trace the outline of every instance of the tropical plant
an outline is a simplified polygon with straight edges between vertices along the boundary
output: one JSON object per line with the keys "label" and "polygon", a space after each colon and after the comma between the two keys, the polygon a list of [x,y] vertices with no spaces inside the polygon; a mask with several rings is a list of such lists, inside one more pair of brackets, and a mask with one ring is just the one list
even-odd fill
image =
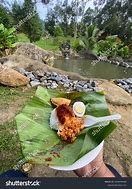
{"label": "tropical plant", "polygon": [[16,46],[15,41],[16,43],[16,37],[14,33],[15,32],[15,28],[12,28],[14,27],[7,29],[6,26],[5,28],[3,24],[0,24],[0,56],[2,56],[7,53],[6,52],[7,49],[11,49],[15,47]]}
{"label": "tropical plant", "polygon": [[123,42],[116,36],[118,35],[111,35],[113,36],[109,36],[105,38],[107,39],[98,41],[97,45],[98,53],[96,54],[100,55],[104,55],[108,57],[112,57],[121,56],[122,58],[126,58],[129,57],[129,50],[128,46],[125,46]]}
{"label": "tropical plant", "polygon": [[75,39],[72,41],[72,46],[73,50],[75,50],[77,52],[81,51],[83,48],[80,44],[80,40],[78,39],[73,38]]}
{"label": "tropical plant", "polygon": [[97,25],[91,25],[86,28],[85,36],[81,38],[83,39],[80,40],[80,45],[82,46],[84,50],[91,50],[92,52],[97,53],[97,42],[102,33],[103,32],[99,30],[96,26]]}

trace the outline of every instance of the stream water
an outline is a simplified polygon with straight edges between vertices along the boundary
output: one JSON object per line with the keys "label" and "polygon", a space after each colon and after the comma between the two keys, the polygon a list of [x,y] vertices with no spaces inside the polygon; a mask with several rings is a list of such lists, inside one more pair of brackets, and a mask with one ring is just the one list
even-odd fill
{"label": "stream water", "polygon": [[[119,79],[132,77],[132,68],[127,68],[123,67],[108,63],[104,62],[101,62],[94,64],[90,61],[85,59],[71,59],[65,60],[67,59],[64,59],[60,60],[55,60],[54,67],[64,70],[64,71],[68,71],[78,73],[83,76],[85,76],[89,78],[94,78],[111,79]],[[130,63],[131,64],[132,66],[132,63]]]}

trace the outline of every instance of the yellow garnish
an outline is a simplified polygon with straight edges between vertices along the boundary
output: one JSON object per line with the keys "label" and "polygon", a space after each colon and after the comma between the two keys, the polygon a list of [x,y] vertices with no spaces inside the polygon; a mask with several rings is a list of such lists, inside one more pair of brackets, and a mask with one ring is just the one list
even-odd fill
{"label": "yellow garnish", "polygon": [[77,113],[82,113],[83,111],[82,107],[78,106],[77,107],[76,105],[75,110]]}

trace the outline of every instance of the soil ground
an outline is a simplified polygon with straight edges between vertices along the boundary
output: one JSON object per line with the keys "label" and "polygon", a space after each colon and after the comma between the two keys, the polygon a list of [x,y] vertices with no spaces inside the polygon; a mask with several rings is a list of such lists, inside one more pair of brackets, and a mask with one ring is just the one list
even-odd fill
{"label": "soil ground", "polygon": [[[118,126],[110,136],[106,139],[104,147],[104,158],[105,162],[110,164],[116,168],[123,176],[132,176],[132,134],[132,97],[127,93],[118,87],[112,84],[108,83],[101,82],[99,86],[103,87],[106,92],[106,97],[108,104],[111,113],[121,113],[122,119],[118,122]],[[23,158],[22,154],[18,135],[16,131],[16,124],[14,120],[15,115],[19,113],[27,102],[35,94],[35,89],[21,88],[12,88],[0,86],[0,150],[1,148],[0,157],[1,159],[0,172],[2,172],[12,168]],[[41,165],[35,165],[31,171],[30,176],[43,177],[52,177],[50,176],[57,177],[73,177],[76,175],[72,172],[66,172],[53,170],[47,167]],[[111,92],[108,96],[108,88]],[[115,99],[114,95],[120,97]]]}

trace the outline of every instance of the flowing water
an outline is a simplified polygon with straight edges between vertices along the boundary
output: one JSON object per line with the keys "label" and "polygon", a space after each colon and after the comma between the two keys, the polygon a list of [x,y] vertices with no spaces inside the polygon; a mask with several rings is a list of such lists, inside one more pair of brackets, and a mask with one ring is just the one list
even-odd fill
{"label": "flowing water", "polygon": [[[55,60],[54,67],[61,69],[65,71],[78,73],[83,76],[85,76],[89,78],[94,78],[111,79],[119,79],[132,77],[132,68],[126,68],[112,64],[104,62],[101,62],[94,64],[93,61],[91,61],[84,59],[71,59],[65,60],[67,59],[63,59],[61,60]],[[132,65],[131,62],[130,64]]]}

